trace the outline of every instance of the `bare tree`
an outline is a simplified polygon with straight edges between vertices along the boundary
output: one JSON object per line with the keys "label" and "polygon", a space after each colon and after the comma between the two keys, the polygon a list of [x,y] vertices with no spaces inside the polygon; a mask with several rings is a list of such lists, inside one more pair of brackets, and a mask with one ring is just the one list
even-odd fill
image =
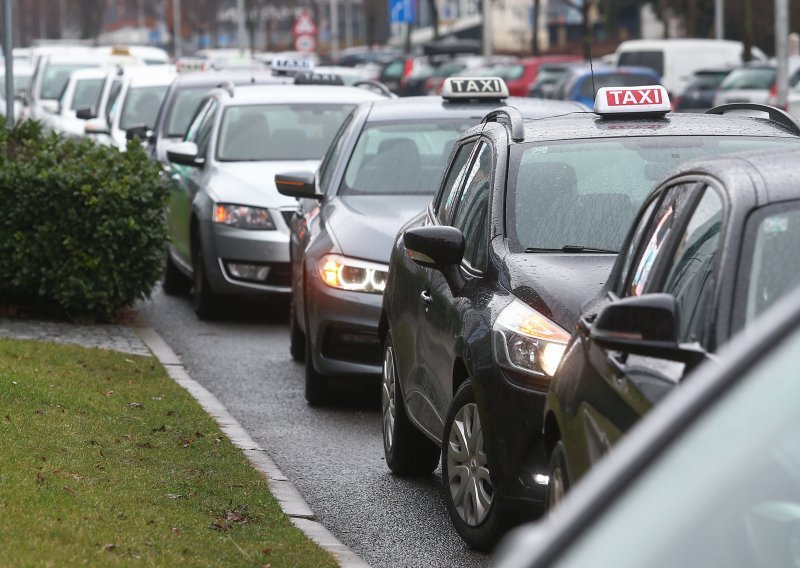
{"label": "bare tree", "polygon": [[597,0],[559,0],[560,2],[568,7],[578,11],[581,13],[582,25],[582,34],[583,44],[585,45],[592,40],[591,24],[589,20],[589,15],[592,7],[596,4]]}
{"label": "bare tree", "polygon": [[263,14],[268,4],[269,0],[245,0],[245,24],[249,38],[250,53],[255,53],[256,47],[255,43],[257,31],[263,26]]}
{"label": "bare tree", "polygon": [[80,9],[74,12],[77,16],[81,38],[86,39],[94,39],[101,33],[103,23],[106,5],[106,0],[82,0]]}

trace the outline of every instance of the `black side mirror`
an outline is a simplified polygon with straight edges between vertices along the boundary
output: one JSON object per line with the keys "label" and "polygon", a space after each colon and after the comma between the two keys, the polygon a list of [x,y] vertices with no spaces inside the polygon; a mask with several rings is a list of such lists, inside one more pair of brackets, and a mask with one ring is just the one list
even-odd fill
{"label": "black side mirror", "polygon": [[298,199],[307,198],[320,200],[324,197],[323,194],[317,193],[316,180],[315,174],[311,172],[292,172],[283,174],[276,174],[274,179],[278,192],[284,196],[298,198]]}
{"label": "black side mirror", "polygon": [[126,139],[129,140],[138,139],[144,141],[149,140],[152,134],[151,130],[144,124],[139,124],[131,127],[126,130]]}
{"label": "black side mirror", "polygon": [[407,254],[416,264],[441,271],[445,277],[454,295],[458,294],[464,284],[464,278],[460,270],[460,264],[463,258],[465,247],[465,238],[460,230],[450,226],[425,226],[412,228],[405,231],[403,235],[403,241]]}
{"label": "black side mirror", "polygon": [[679,344],[680,316],[676,299],[671,294],[655,293],[621,299],[606,306],[599,313],[590,330],[590,338],[602,348],[622,352],[695,364],[702,360],[706,355],[705,351],[696,346]]}
{"label": "black side mirror", "polygon": [[76,110],[76,118],[83,120],[88,120],[96,118],[96,114],[93,108],[89,106],[85,107],[81,107]]}

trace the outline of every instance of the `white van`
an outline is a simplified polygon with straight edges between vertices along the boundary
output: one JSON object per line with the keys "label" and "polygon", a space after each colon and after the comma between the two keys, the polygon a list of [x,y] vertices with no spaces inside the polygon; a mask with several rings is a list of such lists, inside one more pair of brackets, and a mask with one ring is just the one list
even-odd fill
{"label": "white van", "polygon": [[[663,84],[667,89],[671,97],[681,94],[687,85],[695,71],[701,69],[726,68],[742,65],[743,44],[738,41],[706,39],[665,39],[663,40],[628,40],[621,43],[616,50],[617,66],[639,66],[652,68],[661,75]],[[754,60],[766,61],[766,55],[759,49],[753,46],[752,53]]]}

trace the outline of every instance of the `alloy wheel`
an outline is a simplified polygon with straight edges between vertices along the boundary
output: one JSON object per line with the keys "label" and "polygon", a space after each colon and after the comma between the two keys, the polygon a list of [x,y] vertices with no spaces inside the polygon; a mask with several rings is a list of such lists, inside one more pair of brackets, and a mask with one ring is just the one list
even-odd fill
{"label": "alloy wheel", "polygon": [[469,403],[459,409],[451,426],[447,451],[448,481],[451,499],[461,519],[469,526],[478,526],[486,519],[491,510],[494,493],[484,447],[482,429],[476,403]]}
{"label": "alloy wheel", "polygon": [[548,509],[552,510],[558,506],[563,499],[565,494],[565,487],[562,469],[559,467],[555,467],[551,473],[549,482],[548,495]]}
{"label": "alloy wheel", "polygon": [[383,431],[384,443],[387,450],[391,450],[394,440],[395,409],[396,401],[396,382],[394,358],[392,345],[388,345],[385,351],[382,376],[382,398],[383,420]]}

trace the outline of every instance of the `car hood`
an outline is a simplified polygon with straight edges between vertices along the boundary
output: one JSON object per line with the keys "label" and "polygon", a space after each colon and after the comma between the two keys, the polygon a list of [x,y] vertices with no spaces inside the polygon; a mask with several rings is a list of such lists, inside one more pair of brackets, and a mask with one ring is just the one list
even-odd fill
{"label": "car hood", "polygon": [[307,160],[305,161],[255,162],[228,162],[216,163],[211,174],[210,185],[214,198],[219,201],[224,202],[250,205],[262,207],[273,207],[292,206],[296,205],[296,199],[279,194],[275,185],[274,178],[276,174],[297,171],[316,171],[319,164],[319,160]]}
{"label": "car hood", "polygon": [[416,214],[425,209],[432,199],[431,195],[372,195],[368,196],[336,196],[325,206],[323,214],[329,232],[333,234],[335,242],[339,244],[341,254],[353,257],[388,264],[394,240],[400,227]]}
{"label": "car hood", "polygon": [[602,254],[523,253],[525,254],[510,254],[505,257],[506,274],[501,275],[501,281],[514,295],[557,323],[571,333],[585,304],[596,297],[606,282],[617,255]]}

